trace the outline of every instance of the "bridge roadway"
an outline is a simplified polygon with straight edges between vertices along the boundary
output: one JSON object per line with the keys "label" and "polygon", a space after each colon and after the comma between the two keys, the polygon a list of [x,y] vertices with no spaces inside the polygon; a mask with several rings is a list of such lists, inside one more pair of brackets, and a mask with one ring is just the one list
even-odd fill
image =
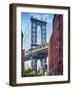
{"label": "bridge roadway", "polygon": [[40,45],[35,48],[29,49],[29,50],[25,52],[25,56],[26,60],[30,60],[31,55],[33,58],[36,57],[38,58],[47,56],[48,54],[48,44],[43,44],[45,45]]}

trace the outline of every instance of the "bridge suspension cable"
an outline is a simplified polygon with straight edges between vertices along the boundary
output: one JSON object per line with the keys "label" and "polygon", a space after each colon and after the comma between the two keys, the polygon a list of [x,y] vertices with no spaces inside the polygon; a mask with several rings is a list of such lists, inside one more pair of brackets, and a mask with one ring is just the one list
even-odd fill
{"label": "bridge suspension cable", "polygon": [[30,34],[31,36],[30,31],[30,19],[24,31],[24,35],[23,40],[24,44],[24,48],[29,48],[30,46]]}
{"label": "bridge suspension cable", "polygon": [[29,35],[28,36],[29,32],[28,31],[30,27],[29,28],[30,24],[30,20],[24,32],[24,42],[25,42],[27,38]]}

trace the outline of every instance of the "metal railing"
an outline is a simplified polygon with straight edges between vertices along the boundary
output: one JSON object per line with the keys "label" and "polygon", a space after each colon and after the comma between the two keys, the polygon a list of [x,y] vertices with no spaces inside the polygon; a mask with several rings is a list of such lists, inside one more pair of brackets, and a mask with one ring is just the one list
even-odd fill
{"label": "metal railing", "polygon": [[47,43],[43,45],[42,44],[38,46],[35,48],[30,49],[24,53],[26,54],[24,55],[28,55],[28,54],[37,52],[48,48],[48,43]]}

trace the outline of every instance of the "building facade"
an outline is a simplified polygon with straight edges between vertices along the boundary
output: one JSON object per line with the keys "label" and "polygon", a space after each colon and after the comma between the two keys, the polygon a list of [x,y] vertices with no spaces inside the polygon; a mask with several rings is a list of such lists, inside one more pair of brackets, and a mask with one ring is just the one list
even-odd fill
{"label": "building facade", "polygon": [[23,78],[24,74],[24,63],[26,58],[25,57],[25,49],[23,49],[23,32],[21,32],[21,75]]}
{"label": "building facade", "polygon": [[63,15],[56,15],[58,14],[54,15],[53,24],[53,31],[50,39],[48,48],[49,50],[48,49],[49,61],[49,74],[54,75],[62,75],[63,73]]}
{"label": "building facade", "polygon": [[49,70],[48,68],[49,72],[48,70],[49,74],[49,75],[53,75],[53,70],[52,72],[53,68],[53,32],[50,38],[50,40],[48,44],[48,66]]}

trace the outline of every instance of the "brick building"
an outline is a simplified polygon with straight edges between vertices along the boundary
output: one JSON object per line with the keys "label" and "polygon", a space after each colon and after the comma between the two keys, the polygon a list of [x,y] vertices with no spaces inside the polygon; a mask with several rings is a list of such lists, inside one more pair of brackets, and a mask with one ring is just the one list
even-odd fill
{"label": "brick building", "polygon": [[51,76],[53,73],[52,74],[53,70],[52,72],[53,68],[53,52],[52,54],[53,50],[53,32],[50,38],[50,40],[48,44],[48,62],[49,66],[48,64],[49,68],[48,66],[49,70],[50,71],[48,71]]}
{"label": "brick building", "polygon": [[62,75],[63,73],[63,15],[60,15],[56,14],[55,16],[54,14],[53,25],[53,31],[49,42],[48,49],[50,50],[48,50],[49,64],[49,74],[52,75]]}

